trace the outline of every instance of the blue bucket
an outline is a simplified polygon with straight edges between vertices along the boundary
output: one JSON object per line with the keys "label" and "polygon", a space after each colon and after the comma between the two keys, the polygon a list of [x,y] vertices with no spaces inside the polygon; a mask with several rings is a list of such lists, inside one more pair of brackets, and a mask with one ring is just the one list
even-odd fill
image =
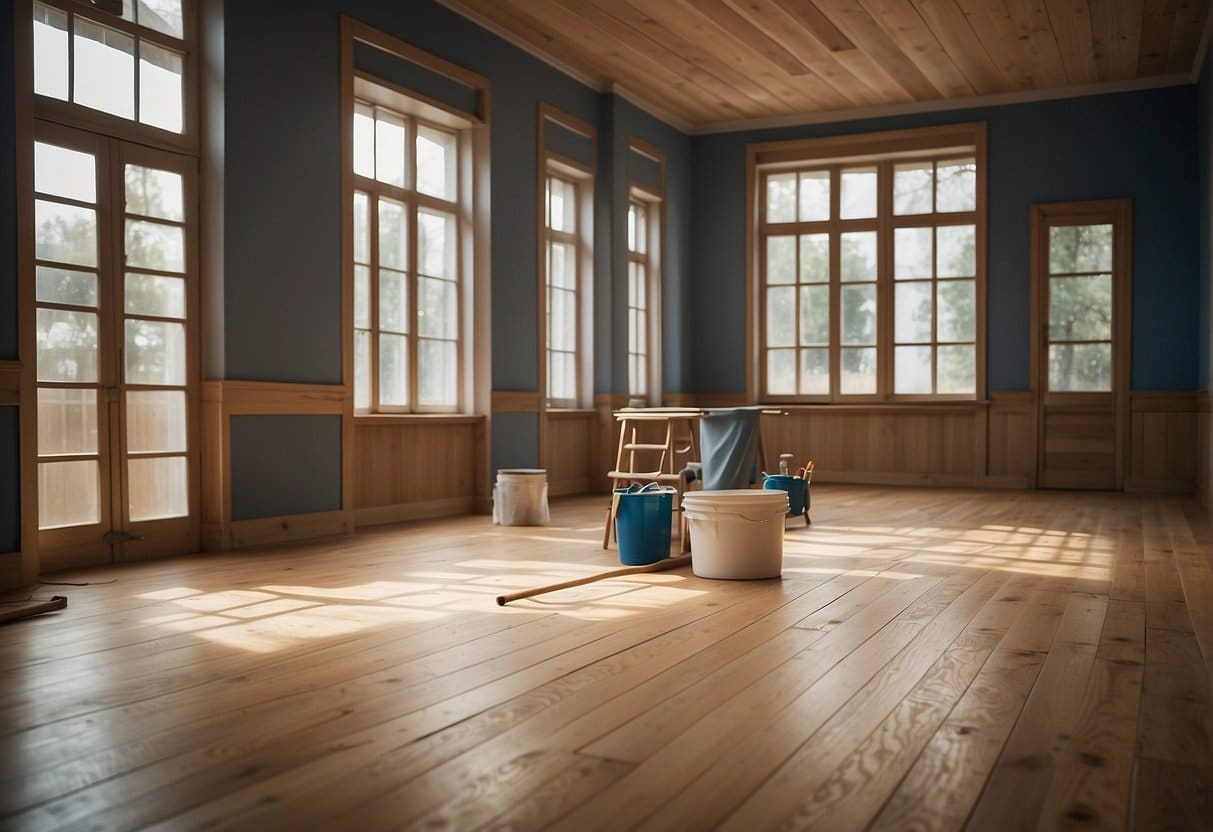
{"label": "blue bucket", "polygon": [[789,515],[798,516],[808,510],[810,499],[808,481],[802,478],[788,475],[768,475],[764,477],[763,486],[764,490],[782,490],[788,493],[789,507]]}
{"label": "blue bucket", "polygon": [[630,566],[637,566],[655,563],[668,557],[671,539],[671,524],[674,489],[650,484],[642,489],[637,486],[627,489],[616,489],[613,497],[619,501],[616,516],[616,529],[621,563]]}

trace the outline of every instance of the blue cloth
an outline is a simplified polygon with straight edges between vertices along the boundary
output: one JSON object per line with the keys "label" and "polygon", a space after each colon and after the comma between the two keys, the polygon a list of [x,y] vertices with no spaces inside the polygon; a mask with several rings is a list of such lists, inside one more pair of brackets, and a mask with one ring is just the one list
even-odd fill
{"label": "blue cloth", "polygon": [[700,421],[700,446],[702,461],[703,490],[720,490],[745,488],[749,486],[756,457],[762,407],[709,409]]}

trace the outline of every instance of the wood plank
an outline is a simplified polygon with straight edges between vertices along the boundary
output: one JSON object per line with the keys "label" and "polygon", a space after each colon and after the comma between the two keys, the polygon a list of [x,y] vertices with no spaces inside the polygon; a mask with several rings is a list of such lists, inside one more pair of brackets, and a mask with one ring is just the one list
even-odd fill
{"label": "wood plank", "polygon": [[1196,68],[1194,66],[1210,5],[1206,0],[1177,0],[1174,26],[1172,32],[1166,71],[1173,73],[1192,73]]}
{"label": "wood plank", "polygon": [[1140,53],[1144,0],[1089,0],[1096,63],[1101,81],[1127,79],[1137,77],[1137,66]]}
{"label": "wood plank", "polygon": [[958,68],[962,71],[977,93],[982,95],[1007,91],[1013,88],[1008,79],[1000,72],[972,27],[967,17],[954,2],[940,2],[936,0],[910,0],[914,8]]}
{"label": "wood plank", "polygon": [[1090,6],[1087,0],[1046,0],[1046,5],[1053,33],[1056,38],[1066,74],[1067,81],[1071,84],[1080,85],[1094,83],[1099,79],[1099,71],[1095,59],[1095,49]]}

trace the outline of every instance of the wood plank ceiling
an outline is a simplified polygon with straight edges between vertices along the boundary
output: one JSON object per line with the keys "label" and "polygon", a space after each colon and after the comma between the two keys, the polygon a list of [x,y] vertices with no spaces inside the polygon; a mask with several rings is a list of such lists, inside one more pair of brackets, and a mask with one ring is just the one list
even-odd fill
{"label": "wood plank ceiling", "polygon": [[784,118],[809,114],[1186,74],[1192,72],[1210,0],[444,0],[446,5],[505,34],[604,89],[616,84],[695,129],[755,119]]}

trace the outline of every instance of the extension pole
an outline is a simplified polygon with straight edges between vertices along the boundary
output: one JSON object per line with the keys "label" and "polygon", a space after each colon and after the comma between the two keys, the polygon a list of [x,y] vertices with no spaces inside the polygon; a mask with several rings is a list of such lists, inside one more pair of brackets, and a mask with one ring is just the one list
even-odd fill
{"label": "extension pole", "polygon": [[504,606],[509,602],[591,583],[611,578],[669,570],[690,564],[691,560],[690,554],[663,559],[653,564],[617,569],[591,576],[533,588],[497,596],[496,601],[499,606]]}

